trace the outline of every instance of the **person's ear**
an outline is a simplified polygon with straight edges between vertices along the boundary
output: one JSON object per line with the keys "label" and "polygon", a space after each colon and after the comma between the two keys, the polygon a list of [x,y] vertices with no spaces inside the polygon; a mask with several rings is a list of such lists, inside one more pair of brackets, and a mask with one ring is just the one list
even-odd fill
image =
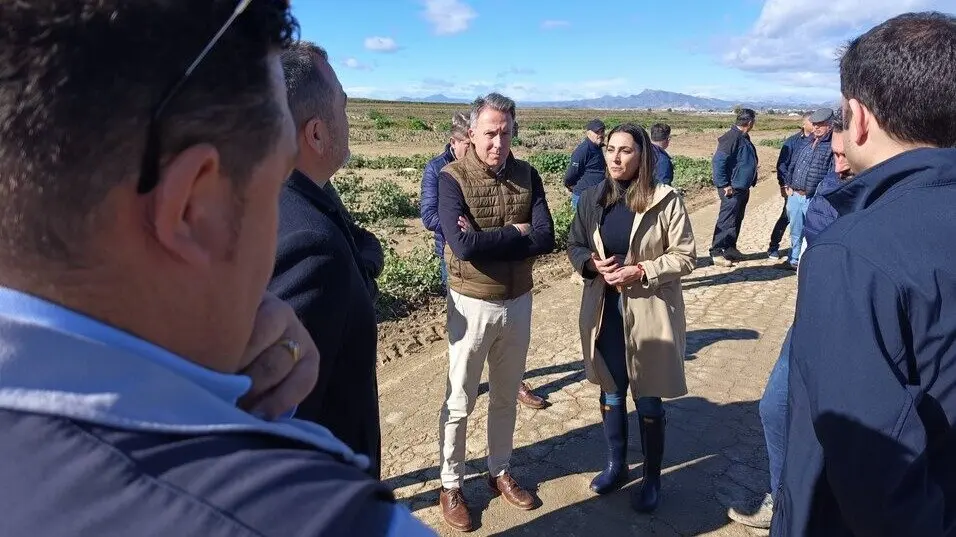
{"label": "person's ear", "polygon": [[327,123],[319,118],[312,118],[306,124],[303,130],[305,140],[304,143],[308,145],[315,154],[321,157],[327,153],[332,146],[331,141],[331,132]]}
{"label": "person's ear", "polygon": [[148,226],[153,230],[157,242],[173,256],[188,264],[208,267],[231,244],[224,244],[223,240],[232,240],[230,229],[232,224],[234,202],[229,179],[223,176],[218,149],[209,144],[196,144],[175,155],[162,169],[159,183],[149,195]]}
{"label": "person's ear", "polygon": [[849,112],[849,121],[845,128],[845,132],[849,132],[849,139],[855,146],[861,146],[867,141],[869,133],[871,120],[875,122],[875,118],[865,105],[861,103],[856,99],[850,99],[847,103],[847,108]]}

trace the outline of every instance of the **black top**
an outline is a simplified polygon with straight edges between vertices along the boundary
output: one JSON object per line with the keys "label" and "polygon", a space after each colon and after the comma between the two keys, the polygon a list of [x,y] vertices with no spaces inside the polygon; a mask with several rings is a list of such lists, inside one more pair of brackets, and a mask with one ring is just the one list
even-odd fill
{"label": "black top", "polygon": [[[607,256],[617,255],[626,256],[630,246],[630,236],[635,214],[626,204],[623,195],[615,204],[604,208],[601,220],[600,232]],[[625,188],[629,187],[633,181],[624,181],[619,184]]]}
{"label": "black top", "polygon": [[369,456],[372,462],[369,473],[378,479],[380,464],[380,429],[376,371],[377,361],[377,327],[374,307],[361,254],[351,233],[349,224],[330,195],[302,173],[294,171],[280,194],[280,213],[276,263],[269,290],[291,305],[315,342],[321,355],[321,373],[314,389],[299,407],[295,417],[322,424],[355,451]]}

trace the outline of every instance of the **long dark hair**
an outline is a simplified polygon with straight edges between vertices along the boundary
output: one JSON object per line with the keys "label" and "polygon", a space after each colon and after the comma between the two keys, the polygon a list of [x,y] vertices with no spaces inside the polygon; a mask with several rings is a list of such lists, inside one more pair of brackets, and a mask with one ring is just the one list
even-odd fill
{"label": "long dark hair", "polygon": [[640,161],[633,177],[633,181],[626,189],[620,185],[620,182],[610,178],[609,172],[607,173],[603,192],[600,198],[600,204],[604,207],[609,207],[617,202],[623,197],[627,206],[636,213],[642,213],[646,211],[653,199],[656,183],[654,173],[656,158],[648,134],[642,126],[632,123],[624,123],[613,128],[608,134],[606,140],[610,140],[611,136],[620,131],[631,135],[640,153],[638,157]]}

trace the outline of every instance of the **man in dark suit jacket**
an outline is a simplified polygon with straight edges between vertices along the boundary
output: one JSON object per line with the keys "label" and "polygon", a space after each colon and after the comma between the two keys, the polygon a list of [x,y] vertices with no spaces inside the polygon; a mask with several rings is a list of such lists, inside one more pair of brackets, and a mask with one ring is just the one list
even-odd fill
{"label": "man in dark suit jacket", "polygon": [[280,212],[276,263],[269,289],[292,306],[315,341],[321,356],[321,378],[313,391],[299,407],[295,417],[324,425],[356,452],[368,455],[371,461],[370,474],[380,476],[380,431],[376,371],[377,328],[372,294],[373,284],[352,231],[352,223],[332,194],[325,188],[329,180],[348,158],[348,123],[345,112],[347,98],[323,50],[313,44],[299,43],[284,53],[282,58],[290,110],[298,128],[299,156],[280,196]]}

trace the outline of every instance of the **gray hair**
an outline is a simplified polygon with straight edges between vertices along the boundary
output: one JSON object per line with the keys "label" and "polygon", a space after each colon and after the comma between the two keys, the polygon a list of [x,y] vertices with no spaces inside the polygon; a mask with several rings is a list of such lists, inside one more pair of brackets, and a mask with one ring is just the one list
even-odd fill
{"label": "gray hair", "polygon": [[450,137],[466,139],[468,138],[469,122],[469,118],[464,112],[457,112],[452,118],[450,133]]}
{"label": "gray hair", "polygon": [[511,118],[513,127],[516,114],[516,104],[513,100],[498,93],[493,92],[483,97],[478,97],[472,104],[470,116],[470,127],[475,128],[480,113],[487,108],[500,112],[509,114]]}
{"label": "gray hair", "polygon": [[327,120],[331,118],[331,108],[333,96],[331,86],[318,69],[317,60],[328,61],[328,54],[323,48],[311,42],[299,41],[294,43],[281,54],[281,61],[285,77],[289,108],[297,129],[301,128],[310,120],[317,117]]}

